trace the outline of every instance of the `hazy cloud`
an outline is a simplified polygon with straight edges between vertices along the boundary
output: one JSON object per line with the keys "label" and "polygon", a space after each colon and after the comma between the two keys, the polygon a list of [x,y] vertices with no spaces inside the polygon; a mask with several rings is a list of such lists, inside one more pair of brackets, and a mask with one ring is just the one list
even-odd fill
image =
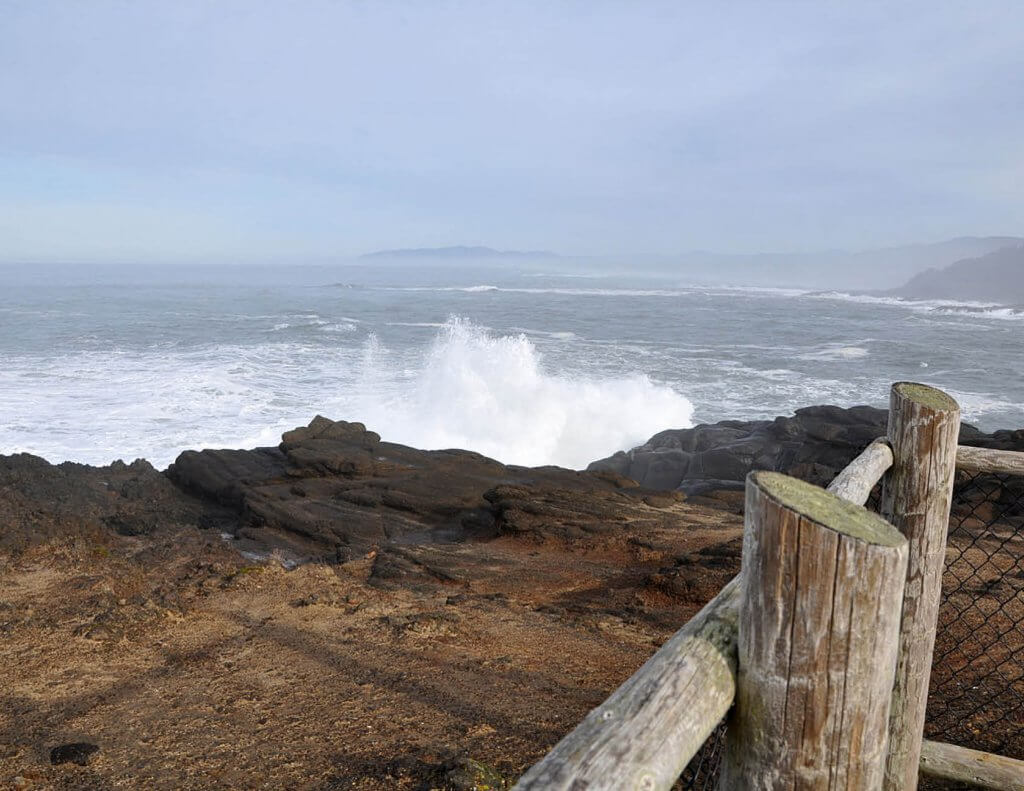
{"label": "hazy cloud", "polygon": [[1022,233],[1024,223],[1024,9],[1017,3],[887,3],[313,2],[65,2],[0,0],[0,258],[107,258],[342,255],[382,247],[464,243],[588,253],[712,248],[728,251],[870,246],[972,234]]}

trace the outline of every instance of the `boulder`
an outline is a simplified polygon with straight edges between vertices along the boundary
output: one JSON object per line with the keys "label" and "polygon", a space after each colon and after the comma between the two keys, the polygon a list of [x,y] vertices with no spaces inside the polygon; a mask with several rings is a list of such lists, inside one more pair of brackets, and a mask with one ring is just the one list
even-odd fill
{"label": "boulder", "polygon": [[238,535],[246,540],[285,551],[298,558],[347,559],[385,545],[458,541],[508,535],[572,538],[598,534],[619,525],[636,510],[651,511],[643,498],[653,493],[625,477],[608,472],[588,473],[554,467],[528,468],[505,465],[475,452],[459,450],[424,451],[384,441],[360,423],[333,421],[318,415],[309,425],[285,433],[279,446],[246,451],[224,450],[185,451],[167,470],[167,477],[187,491],[237,510],[240,523]]}
{"label": "boulder", "polygon": [[[713,491],[742,490],[746,475],[751,471],[764,469],[787,473],[816,484],[824,486],[874,439],[886,434],[887,410],[866,406],[847,408],[825,405],[798,409],[793,416],[743,422],[730,420],[714,424],[660,432],[641,445],[592,463],[587,469],[594,471],[609,471],[632,478],[645,487],[656,489],[677,489],[691,495],[703,495]],[[1024,430],[1004,431],[986,434],[965,423],[960,432],[960,443],[1009,450],[1024,450]]]}

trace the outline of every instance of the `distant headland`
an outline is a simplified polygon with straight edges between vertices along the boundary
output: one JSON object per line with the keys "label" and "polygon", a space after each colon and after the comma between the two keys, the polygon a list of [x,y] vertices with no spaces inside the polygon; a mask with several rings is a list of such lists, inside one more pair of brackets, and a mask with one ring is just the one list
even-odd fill
{"label": "distant headland", "polygon": [[464,246],[460,245],[447,247],[390,249],[372,252],[360,256],[361,259],[375,259],[396,258],[407,259],[418,258],[441,259],[474,259],[497,258],[505,259],[516,258],[557,258],[557,254],[550,251],[534,251],[500,250],[484,246]]}
{"label": "distant headland", "polygon": [[931,268],[917,274],[902,286],[892,291],[893,295],[917,299],[969,300],[1010,305],[1024,305],[1024,244],[1018,243],[977,257],[962,259],[942,268]]}

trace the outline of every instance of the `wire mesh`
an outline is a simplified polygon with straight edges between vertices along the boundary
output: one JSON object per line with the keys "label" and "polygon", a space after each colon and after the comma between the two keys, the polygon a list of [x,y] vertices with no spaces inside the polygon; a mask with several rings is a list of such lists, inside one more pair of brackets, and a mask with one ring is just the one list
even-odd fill
{"label": "wire mesh", "polygon": [[959,471],[956,477],[947,546],[942,601],[939,611],[925,737],[1024,759],[1024,477]]}
{"label": "wire mesh", "polygon": [[[958,471],[955,480],[946,552],[946,563],[936,637],[925,731],[926,738],[1017,758],[1024,759],[1024,476]],[[675,788],[679,791],[704,791],[715,788],[725,740],[724,723],[717,728],[685,770]],[[881,495],[881,483],[872,490],[865,507],[877,512]],[[950,789],[962,786],[931,780],[920,787]]]}
{"label": "wire mesh", "polygon": [[715,729],[698,752],[690,762],[675,785],[672,791],[713,791],[717,786],[718,775],[725,743],[726,726],[724,720]]}

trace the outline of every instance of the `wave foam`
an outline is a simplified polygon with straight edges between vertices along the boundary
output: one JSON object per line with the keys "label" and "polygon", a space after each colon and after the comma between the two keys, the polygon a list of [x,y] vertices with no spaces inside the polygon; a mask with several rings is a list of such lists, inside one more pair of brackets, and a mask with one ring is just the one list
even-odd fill
{"label": "wave foam", "polygon": [[[362,397],[352,407],[361,420],[389,439],[425,449],[469,448],[508,463],[527,465],[555,464],[577,469],[611,452],[637,444],[667,426],[684,427],[692,425],[693,404],[672,389],[653,382],[645,375],[598,379],[560,374],[546,370],[541,356],[526,336],[495,336],[464,320],[452,318],[439,332],[406,386],[395,387],[396,382],[381,382],[397,373],[386,352],[373,342],[368,345]],[[376,397],[382,386],[393,393],[388,399]]]}
{"label": "wave foam", "polygon": [[1016,321],[1024,320],[1024,309],[1007,307],[977,307],[960,306],[956,307],[946,307],[936,308],[931,312],[942,315],[950,315],[974,318],[985,318],[1001,320]]}
{"label": "wave foam", "polygon": [[849,302],[860,304],[894,306],[927,311],[949,308],[958,308],[976,310],[1001,307],[997,303],[962,300],[934,299],[914,299],[895,296],[886,296],[850,293],[838,291],[823,291],[803,294],[806,298],[825,300]]}
{"label": "wave foam", "polygon": [[[668,426],[691,426],[692,405],[686,398],[642,375],[613,377],[575,376],[549,370],[526,335],[499,336],[463,320],[453,319],[436,329],[431,343],[396,353],[388,351],[372,334],[352,343],[352,332],[343,323],[329,346],[315,340],[148,351],[106,350],[40,357],[6,357],[0,372],[0,414],[16,416],[0,425],[0,452],[32,452],[50,460],[105,464],[116,458],[145,457],[162,469],[186,448],[275,446],[283,431],[308,422],[315,413],[362,422],[388,440],[428,449],[466,448],[506,462],[527,465],[556,464],[575,468],[640,442]],[[33,393],[30,408],[25,394]]]}
{"label": "wave foam", "polygon": [[824,347],[815,351],[806,352],[798,355],[800,359],[807,360],[836,361],[865,359],[869,355],[869,351],[866,347],[840,344],[829,344]]}
{"label": "wave foam", "polygon": [[563,287],[541,288],[519,287],[501,287],[490,285],[477,285],[473,286],[429,286],[387,287],[383,290],[410,292],[456,292],[471,293],[494,292],[517,294],[573,296],[622,297],[677,297],[694,292],[693,289],[636,289],[614,288],[577,288]]}
{"label": "wave foam", "polygon": [[1008,306],[990,302],[949,300],[945,299],[913,299],[891,296],[881,296],[831,291],[805,294],[807,298],[855,303],[860,304],[899,307],[930,316],[942,316],[963,318],[990,319],[1005,321],[1024,321],[1024,308]]}

